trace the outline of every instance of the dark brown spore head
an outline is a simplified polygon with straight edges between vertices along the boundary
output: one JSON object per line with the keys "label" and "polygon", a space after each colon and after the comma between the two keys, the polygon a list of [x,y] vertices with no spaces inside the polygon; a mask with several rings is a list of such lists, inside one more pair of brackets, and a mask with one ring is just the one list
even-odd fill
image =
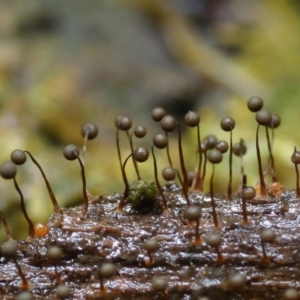
{"label": "dark brown spore head", "polygon": [[115,264],[111,263],[103,263],[100,268],[99,273],[102,278],[108,278],[113,276],[116,272],[116,268]]}
{"label": "dark brown spore head", "polygon": [[208,154],[208,159],[211,163],[216,164],[220,163],[222,160],[222,154],[219,150],[215,149],[212,149]]}
{"label": "dark brown spore head", "polygon": [[248,186],[246,188],[245,186],[242,190],[242,195],[244,199],[249,200],[253,199],[256,195],[256,191],[254,187]]}
{"label": "dark brown spore head", "polygon": [[168,279],[166,277],[156,276],[152,279],[152,288],[156,291],[165,291],[168,285]]}
{"label": "dark brown spore head", "polygon": [[298,300],[299,298],[299,293],[296,289],[292,288],[288,288],[287,291],[286,289],[283,295],[283,299],[286,300]]}
{"label": "dark brown spore head", "polygon": [[61,259],[63,254],[62,249],[60,247],[56,246],[53,246],[49,248],[48,247],[46,255],[50,260],[57,261]]}
{"label": "dark brown spore head", "polygon": [[34,300],[34,298],[31,292],[27,291],[22,291],[24,292],[20,292],[17,296],[16,300]]}
{"label": "dark brown spore head", "polygon": [[295,146],[294,148],[294,151],[291,157],[291,161],[295,164],[297,165],[300,164],[300,151],[297,150]]}
{"label": "dark brown spore head", "polygon": [[206,239],[207,244],[213,247],[216,247],[220,245],[222,241],[221,235],[220,234],[216,232],[213,232],[209,234]]}
{"label": "dark brown spore head", "polygon": [[230,117],[225,117],[221,120],[220,124],[221,128],[225,131],[232,131],[234,129],[235,125],[235,120]]}
{"label": "dark brown spore head", "polygon": [[56,296],[60,299],[66,299],[71,297],[71,290],[69,286],[62,284],[61,284],[57,286],[56,291]]}
{"label": "dark brown spore head", "polygon": [[280,126],[281,122],[281,119],[279,115],[272,113],[272,120],[268,126],[269,127],[274,129]]}
{"label": "dark brown spore head", "polygon": [[193,221],[198,220],[200,218],[201,214],[201,210],[200,206],[192,205],[191,205],[187,207],[185,211],[185,216],[188,220]]}
{"label": "dark brown spore head", "polygon": [[142,163],[140,162],[144,162],[148,159],[149,155],[149,150],[146,148],[142,146],[140,146],[136,148],[133,153],[133,156],[136,161]]}
{"label": "dark brown spore head", "polygon": [[21,165],[25,163],[27,159],[27,157],[24,151],[19,149],[14,149],[16,150],[12,151],[11,156],[11,160],[14,164],[18,165]]}
{"label": "dark brown spore head", "polygon": [[134,130],[134,135],[138,138],[142,138],[146,136],[147,132],[147,128],[145,126],[141,125],[137,125]]}
{"label": "dark brown spore head", "polygon": [[224,140],[220,140],[222,141],[217,142],[216,147],[217,151],[218,149],[222,154],[227,152],[229,148],[228,143]]}
{"label": "dark brown spore head", "polygon": [[159,246],[159,243],[156,238],[152,238],[154,239],[147,239],[144,243],[143,245],[144,249],[150,252],[154,252],[154,251],[158,250]]}
{"label": "dark brown spore head", "polygon": [[171,132],[175,130],[176,126],[176,120],[173,116],[169,115],[167,115],[163,117],[160,122],[161,126],[162,129],[166,132]]}
{"label": "dark brown spore head", "polygon": [[91,140],[97,137],[98,133],[98,127],[93,123],[87,123],[82,126],[81,131],[82,136],[85,138],[86,134],[88,140]]}
{"label": "dark brown spore head", "polygon": [[264,103],[263,104],[263,100],[259,97],[257,96],[253,96],[249,98],[247,104],[248,109],[252,112],[257,112],[262,108]]}
{"label": "dark brown spore head", "polygon": [[8,241],[4,243],[3,243],[1,247],[1,252],[2,256],[3,256],[8,259],[13,258],[15,256],[17,249],[17,247],[16,242],[12,241]]}
{"label": "dark brown spore head", "polygon": [[184,120],[185,120],[186,125],[190,127],[196,127],[200,122],[200,117],[197,113],[193,111],[189,111],[185,116]]}
{"label": "dark brown spore head", "polygon": [[166,114],[165,110],[164,109],[160,107],[157,107],[152,110],[151,115],[152,119],[157,122],[161,121],[161,120]]}
{"label": "dark brown spore head", "polygon": [[271,123],[272,119],[272,117],[271,113],[265,110],[261,110],[256,113],[256,120],[260,125],[267,126]]}
{"label": "dark brown spore head", "polygon": [[203,142],[205,146],[206,149],[211,149],[215,148],[215,147],[217,143],[217,139],[215,135],[209,135],[205,137]]}
{"label": "dark brown spore head", "polygon": [[2,164],[0,167],[0,174],[2,178],[7,179],[11,179],[15,177],[17,173],[17,169],[15,165],[15,164],[10,161],[7,161],[3,163]]}
{"label": "dark brown spore head", "polygon": [[132,120],[129,116],[123,115],[118,115],[115,120],[115,124],[117,128],[123,131],[127,131],[131,128],[132,124]]}
{"label": "dark brown spore head", "polygon": [[70,144],[66,146],[65,147],[63,151],[63,154],[66,159],[69,160],[73,160],[77,159],[79,155],[79,151],[78,147],[72,144]]}
{"label": "dark brown spore head", "polygon": [[275,240],[276,236],[276,235],[273,229],[269,228],[265,228],[261,230],[260,235],[261,241],[264,243],[271,243]]}
{"label": "dark brown spore head", "polygon": [[171,167],[165,167],[162,171],[162,178],[163,176],[164,180],[169,181],[173,181],[176,177],[176,171]]}
{"label": "dark brown spore head", "polygon": [[162,149],[166,147],[167,147],[168,143],[168,138],[166,134],[164,133],[159,133],[155,135],[154,135],[153,139],[153,143],[158,149]]}
{"label": "dark brown spore head", "polygon": [[231,275],[228,280],[228,284],[229,286],[232,290],[236,290],[240,289],[244,287],[246,283],[246,277],[245,275],[240,273],[236,273],[236,274]]}
{"label": "dark brown spore head", "polygon": [[234,144],[233,147],[233,153],[237,156],[245,155],[247,151],[247,147],[243,139],[242,138],[240,142]]}

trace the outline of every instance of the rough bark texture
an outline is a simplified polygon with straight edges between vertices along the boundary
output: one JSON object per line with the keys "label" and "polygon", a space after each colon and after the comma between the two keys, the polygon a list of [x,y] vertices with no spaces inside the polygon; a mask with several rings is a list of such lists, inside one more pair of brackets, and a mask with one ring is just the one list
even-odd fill
{"label": "rough bark texture", "polygon": [[[55,299],[55,277],[54,264],[46,258],[47,247],[58,244],[63,250],[63,259],[57,263],[57,269],[61,276],[63,282],[71,287],[73,299],[163,299],[168,296],[153,290],[151,282],[155,276],[165,276],[168,280],[167,294],[170,299],[198,299],[205,296],[211,299],[227,300],[245,299],[282,299],[283,292],[289,287],[300,288],[300,258],[299,201],[295,196],[294,191],[286,191],[280,196],[263,200],[252,200],[247,204],[249,225],[242,225],[241,199],[237,196],[230,203],[223,194],[215,196],[222,240],[220,250],[225,259],[223,263],[217,262],[216,249],[206,244],[205,238],[214,228],[211,212],[210,196],[190,192],[190,201],[202,207],[200,230],[202,245],[193,245],[196,224],[188,224],[184,216],[186,202],[176,185],[170,185],[164,188],[170,210],[169,214],[163,213],[159,198],[157,205],[142,212],[132,211],[130,205],[125,206],[123,214],[116,214],[115,209],[120,200],[121,194],[96,197],[90,200],[89,210],[86,218],[81,218],[82,207],[63,209],[60,214],[51,215],[49,221],[50,231],[45,237],[36,238],[32,241],[18,241],[17,259],[31,285],[35,299]],[[19,291],[18,286],[20,279],[13,262],[1,257],[0,272],[0,293],[2,299],[14,299]],[[99,266],[104,262],[114,262],[117,267],[116,275],[104,281],[106,293],[100,293]],[[269,264],[262,261],[262,248],[259,234],[261,229],[270,226],[276,233],[276,240],[271,244],[265,244],[265,250],[270,259]],[[154,264],[147,267],[148,255],[143,246],[145,239],[156,237],[161,247],[153,254]],[[235,272],[239,272],[247,276],[246,286],[237,290],[230,290],[227,283],[228,277]]]}

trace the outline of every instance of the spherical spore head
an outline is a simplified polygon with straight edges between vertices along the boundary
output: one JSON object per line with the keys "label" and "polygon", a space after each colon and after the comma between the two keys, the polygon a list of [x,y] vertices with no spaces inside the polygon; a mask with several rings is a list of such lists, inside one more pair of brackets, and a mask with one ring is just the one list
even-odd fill
{"label": "spherical spore head", "polygon": [[103,263],[100,268],[99,271],[100,276],[105,277],[103,278],[108,278],[112,276],[116,273],[116,269],[117,269],[115,265],[116,264],[110,263]]}
{"label": "spherical spore head", "polygon": [[157,199],[158,191],[155,182],[151,180],[147,181],[139,180],[132,182],[129,187],[129,195],[127,199],[129,203],[130,203],[132,207],[137,209],[141,207],[145,208],[150,207],[151,207],[156,203]]}
{"label": "spherical spore head", "polygon": [[234,129],[235,125],[235,120],[230,117],[225,117],[221,120],[220,124],[221,128],[225,131],[232,131]]}
{"label": "spherical spore head", "polygon": [[146,250],[150,252],[153,252],[159,249],[159,243],[156,238],[150,238],[152,239],[148,239],[144,242],[143,247]]}
{"label": "spherical spore head", "polygon": [[279,115],[272,113],[272,120],[268,126],[271,128],[275,129],[275,128],[279,127],[281,123],[281,119]]}
{"label": "spherical spore head", "polygon": [[156,276],[152,279],[152,288],[156,291],[165,291],[168,285],[168,279],[166,277]]}
{"label": "spherical spore head", "polygon": [[3,243],[1,247],[1,253],[4,257],[9,259],[10,258],[14,257],[16,253],[17,249],[17,247],[16,242],[12,241],[8,241],[4,243]]}
{"label": "spherical spore head", "polygon": [[97,137],[98,133],[98,127],[93,123],[87,123],[83,125],[81,131],[82,136],[85,138],[86,134],[88,140],[91,140]]}
{"label": "spherical spore head", "polygon": [[224,140],[220,140],[222,141],[217,142],[216,147],[217,151],[218,149],[222,154],[227,152],[229,148],[228,143]]}
{"label": "spherical spore head", "polygon": [[21,165],[25,163],[27,159],[27,157],[24,151],[19,149],[16,149],[12,151],[11,156],[11,160],[14,164],[19,165]]}
{"label": "spherical spore head", "polygon": [[70,144],[66,146],[65,147],[63,151],[63,154],[66,159],[69,160],[74,160],[78,158],[79,154],[79,150],[77,146],[72,144]]}
{"label": "spherical spore head", "polygon": [[213,246],[211,247],[216,247],[220,245],[222,240],[221,236],[220,234],[216,232],[213,232],[209,234],[206,239],[208,245]]}
{"label": "spherical spore head", "polygon": [[291,160],[294,164],[298,165],[296,164],[300,164],[300,150],[299,152],[295,146],[294,151],[291,157]]}
{"label": "spherical spore head", "polygon": [[63,254],[62,249],[60,247],[56,246],[53,246],[47,249],[47,251],[46,256],[51,260],[57,261],[61,259]]}
{"label": "spherical spore head", "polygon": [[134,130],[134,135],[138,138],[142,138],[146,136],[147,132],[147,128],[145,126],[141,125],[137,125]]}
{"label": "spherical spore head", "polygon": [[128,131],[132,126],[132,120],[129,116],[125,115],[118,115],[115,120],[115,124],[117,128],[123,131]]}
{"label": "spherical spore head", "polygon": [[16,300],[33,300],[34,298],[31,292],[27,291],[22,291],[24,292],[21,292],[17,295]]}
{"label": "spherical spore head", "polygon": [[15,164],[10,161],[5,161],[7,162],[3,162],[0,167],[0,174],[2,178],[7,179],[11,179],[15,177],[17,173],[17,169],[15,165]]}
{"label": "spherical spore head", "polygon": [[283,295],[283,299],[286,300],[298,300],[299,298],[299,293],[296,289],[292,288],[287,288],[289,289],[286,289]]}
{"label": "spherical spore head", "polygon": [[265,243],[270,243],[274,241],[276,237],[276,235],[273,229],[271,228],[265,228],[261,230],[260,235],[261,241]]}
{"label": "spherical spore head", "polygon": [[252,112],[257,112],[262,108],[264,103],[263,102],[262,98],[261,98],[257,96],[253,96],[249,98],[247,104],[248,109]]}
{"label": "spherical spore head", "polygon": [[190,112],[186,113],[184,120],[185,120],[186,125],[190,127],[194,127],[198,125],[200,122],[200,117],[197,113],[193,111],[188,111]]}
{"label": "spherical spore head", "polygon": [[235,273],[229,277],[228,282],[229,287],[233,290],[237,290],[243,288],[245,286],[246,282],[247,279],[245,275],[240,273]]}
{"label": "spherical spore head", "polygon": [[161,120],[166,114],[165,110],[164,109],[160,107],[157,107],[152,110],[151,115],[152,119],[157,122],[161,121]]}
{"label": "spherical spore head", "polygon": [[162,171],[162,178],[163,176],[164,180],[169,181],[173,181],[176,177],[176,171],[171,167],[165,167]]}
{"label": "spherical spore head", "polygon": [[253,199],[256,195],[256,191],[254,187],[248,186],[246,188],[245,186],[242,190],[242,197],[247,200],[249,200]]}
{"label": "spherical spore head", "polygon": [[71,297],[71,291],[70,287],[64,284],[61,284],[57,286],[56,291],[56,296],[60,299],[66,299]]}
{"label": "spherical spore head", "polygon": [[267,126],[271,123],[272,119],[272,117],[271,113],[265,110],[261,110],[256,113],[256,120],[260,125]]}
{"label": "spherical spore head", "polygon": [[158,149],[162,149],[166,147],[167,147],[168,143],[168,138],[166,134],[164,133],[158,133],[154,135],[153,139],[153,143]]}
{"label": "spherical spore head", "polygon": [[163,117],[160,122],[161,126],[162,129],[166,132],[171,132],[175,130],[176,126],[177,123],[175,118],[174,117],[170,115],[167,115]]}
{"label": "spherical spore head", "polygon": [[141,163],[146,161],[148,159],[149,155],[149,150],[147,148],[140,146],[136,148],[133,152],[133,156],[136,161]]}
{"label": "spherical spore head", "polygon": [[187,206],[187,207],[185,211],[185,217],[189,220],[193,221],[199,219],[201,214],[201,207],[196,205],[191,205]]}
{"label": "spherical spore head", "polygon": [[215,149],[212,149],[208,154],[208,159],[211,163],[216,164],[220,163],[222,160],[222,154],[219,150]]}
{"label": "spherical spore head", "polygon": [[237,143],[236,142],[233,146],[233,153],[237,156],[241,156],[245,155],[247,151],[247,147],[243,139],[241,139],[241,141]]}

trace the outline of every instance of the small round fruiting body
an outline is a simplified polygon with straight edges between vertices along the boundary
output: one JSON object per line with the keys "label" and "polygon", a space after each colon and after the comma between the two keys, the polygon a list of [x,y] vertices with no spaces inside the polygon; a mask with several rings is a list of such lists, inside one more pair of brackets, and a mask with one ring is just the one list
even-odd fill
{"label": "small round fruiting body", "polygon": [[152,288],[156,291],[165,291],[168,285],[168,279],[166,277],[156,276],[152,279]]}
{"label": "small round fruiting body", "polygon": [[247,279],[245,275],[240,273],[235,273],[229,277],[228,282],[229,287],[233,290],[237,290],[243,288],[245,286],[246,282]]}
{"label": "small round fruiting body", "polygon": [[269,228],[264,228],[260,233],[260,237],[262,242],[265,243],[270,243],[274,241],[276,237],[276,235],[273,229]]}
{"label": "small round fruiting body", "polygon": [[208,154],[208,159],[211,163],[216,164],[220,163],[222,160],[222,154],[219,150],[215,149],[212,149]]}
{"label": "small round fruiting body", "polygon": [[193,111],[189,111],[185,116],[184,120],[185,120],[186,125],[190,127],[196,127],[200,122],[200,117],[197,113]]}
{"label": "small round fruiting body", "polygon": [[234,129],[235,125],[235,120],[230,117],[225,117],[221,120],[220,124],[221,128],[225,131],[232,131]]}
{"label": "small round fruiting body", "polygon": [[256,113],[256,120],[260,125],[267,126],[271,123],[272,119],[272,117],[271,113],[265,110],[261,110]]}
{"label": "small round fruiting body", "polygon": [[98,133],[98,127],[93,123],[87,123],[83,125],[81,131],[82,136],[85,138],[86,135],[87,137],[88,138],[86,139],[91,140],[97,137]]}
{"label": "small round fruiting body", "polygon": [[161,121],[161,120],[166,114],[165,110],[164,109],[160,107],[157,107],[152,110],[151,115],[152,119],[157,122]]}
{"label": "small round fruiting body", "polygon": [[166,134],[164,133],[159,133],[155,135],[154,134],[153,140],[153,144],[159,149],[163,149],[163,148],[167,147],[168,143],[168,138]]}
{"label": "small round fruiting body", "polygon": [[253,199],[256,195],[256,191],[254,187],[248,186],[246,188],[245,186],[242,190],[242,197],[247,200],[249,200]]}
{"label": "small round fruiting body", "polygon": [[19,149],[14,149],[16,150],[12,151],[11,156],[11,160],[14,164],[18,165],[21,165],[25,163],[27,159],[27,157],[24,151]]}
{"label": "small round fruiting body", "polygon": [[162,129],[166,132],[171,132],[175,130],[176,126],[176,121],[174,117],[170,115],[167,115],[163,117],[160,122],[161,126]]}
{"label": "small round fruiting body", "polygon": [[133,156],[136,161],[141,163],[146,161],[148,159],[149,155],[149,150],[147,148],[140,146],[136,148],[133,152]]}
{"label": "small round fruiting body", "polygon": [[41,237],[45,236],[49,231],[49,226],[46,224],[38,223],[36,224],[35,224],[34,228],[36,236]]}
{"label": "small round fruiting body", "polygon": [[141,125],[137,125],[134,130],[134,135],[138,138],[142,138],[146,136],[147,132],[147,128],[145,126]]}
{"label": "small round fruiting body", "polygon": [[66,159],[69,160],[74,160],[78,158],[79,156],[79,151],[78,147],[72,144],[70,144],[66,146],[65,147],[63,151],[63,154]]}
{"label": "small round fruiting body", "polygon": [[17,173],[17,169],[15,165],[15,164],[10,161],[5,161],[7,162],[3,162],[0,167],[0,175],[5,179],[11,179],[15,177]]}
{"label": "small round fruiting body", "polygon": [[185,213],[185,217],[189,220],[194,221],[199,219],[201,215],[201,207],[199,206],[194,205],[190,205],[186,208]]}
{"label": "small round fruiting body", "polygon": [[252,112],[257,112],[262,108],[264,103],[263,104],[263,100],[259,97],[257,96],[253,96],[249,98],[247,104],[248,109]]}
{"label": "small round fruiting body", "polygon": [[218,247],[221,243],[222,239],[220,234],[216,232],[213,232],[209,234],[206,239],[208,245],[212,246],[213,247]]}
{"label": "small round fruiting body", "polygon": [[17,249],[17,247],[16,242],[12,241],[8,241],[4,243],[3,243],[1,247],[1,253],[4,257],[9,259],[15,256]]}
{"label": "small round fruiting body", "polygon": [[152,238],[154,239],[149,239],[145,241],[143,245],[144,249],[150,252],[153,252],[159,249],[159,244],[156,238]]}
{"label": "small round fruiting body", "polygon": [[222,154],[227,152],[229,148],[228,143],[226,141],[222,140],[218,142],[217,141],[216,147],[217,151],[218,149]]}
{"label": "small round fruiting body", "polygon": [[56,291],[56,296],[60,299],[66,299],[71,297],[71,291],[70,287],[64,284],[61,284],[57,286]]}
{"label": "small round fruiting body", "polygon": [[117,268],[116,268],[115,264],[111,263],[103,263],[100,268],[99,271],[100,276],[104,278],[108,278],[113,276],[116,272]]}
{"label": "small round fruiting body", "polygon": [[123,131],[128,131],[132,126],[132,120],[129,116],[123,115],[118,115],[115,120],[115,124],[117,128]]}
{"label": "small round fruiting body", "polygon": [[164,180],[169,181],[173,181],[176,177],[176,171],[171,167],[165,167],[162,171],[162,178],[163,176]]}

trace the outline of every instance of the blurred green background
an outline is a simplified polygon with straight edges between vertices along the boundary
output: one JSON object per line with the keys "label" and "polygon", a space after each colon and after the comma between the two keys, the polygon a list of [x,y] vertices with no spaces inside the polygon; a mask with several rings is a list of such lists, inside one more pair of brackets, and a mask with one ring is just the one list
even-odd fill
{"label": "blurred green background", "polygon": [[[265,108],[281,115],[282,125],[275,133],[274,153],[279,181],[286,187],[294,188],[295,177],[294,168],[290,161],[294,146],[300,146],[298,127],[300,84],[300,6],[297,0],[259,1],[235,0],[164,0],[56,1],[37,1],[29,0],[25,3],[18,1],[0,1],[0,105],[1,161],[8,160],[12,150],[18,148],[30,151],[43,167],[61,206],[69,206],[82,201],[80,172],[78,163],[64,160],[61,149],[70,142],[82,147],[81,126],[90,120],[99,126],[99,137],[89,143],[86,161],[86,173],[89,192],[96,194],[106,194],[124,191],[116,153],[114,117],[122,112],[133,116],[134,124],[145,124],[148,128],[148,137],[142,141],[134,141],[135,145],[144,144],[150,147],[153,134],[160,131],[158,124],[151,123],[150,112],[153,107],[160,105],[182,122],[185,113],[190,109],[198,111],[201,117],[201,136],[211,133],[228,140],[229,134],[221,131],[219,124],[222,117],[231,115],[236,121],[236,127],[233,132],[234,143],[243,137],[248,145],[248,152],[245,158],[245,167],[249,184],[254,185],[257,179],[257,166],[254,140],[256,127],[255,116],[246,109],[246,100],[253,95],[261,96],[265,101]],[[25,165],[18,167],[17,178],[25,197],[30,217],[36,222],[45,222],[52,209],[50,200],[38,169],[28,160]],[[16,238],[26,238],[26,224],[20,212],[19,199],[12,182],[1,179],[0,184],[0,210],[4,212]],[[195,164],[195,130],[183,128],[186,163],[189,169],[193,169]],[[217,191],[226,191],[228,168],[228,155],[224,155],[224,164],[216,167]],[[141,166],[144,179],[153,177],[152,158]],[[171,151],[173,159],[179,168],[175,133],[171,141]],[[156,150],[160,170],[166,165],[165,152]],[[121,133],[121,141],[123,158],[129,151],[126,135]],[[261,145],[265,166],[267,158],[265,138],[261,132]],[[234,188],[238,185],[239,163],[235,157]],[[131,181],[135,178],[130,162],[126,170]]]}

